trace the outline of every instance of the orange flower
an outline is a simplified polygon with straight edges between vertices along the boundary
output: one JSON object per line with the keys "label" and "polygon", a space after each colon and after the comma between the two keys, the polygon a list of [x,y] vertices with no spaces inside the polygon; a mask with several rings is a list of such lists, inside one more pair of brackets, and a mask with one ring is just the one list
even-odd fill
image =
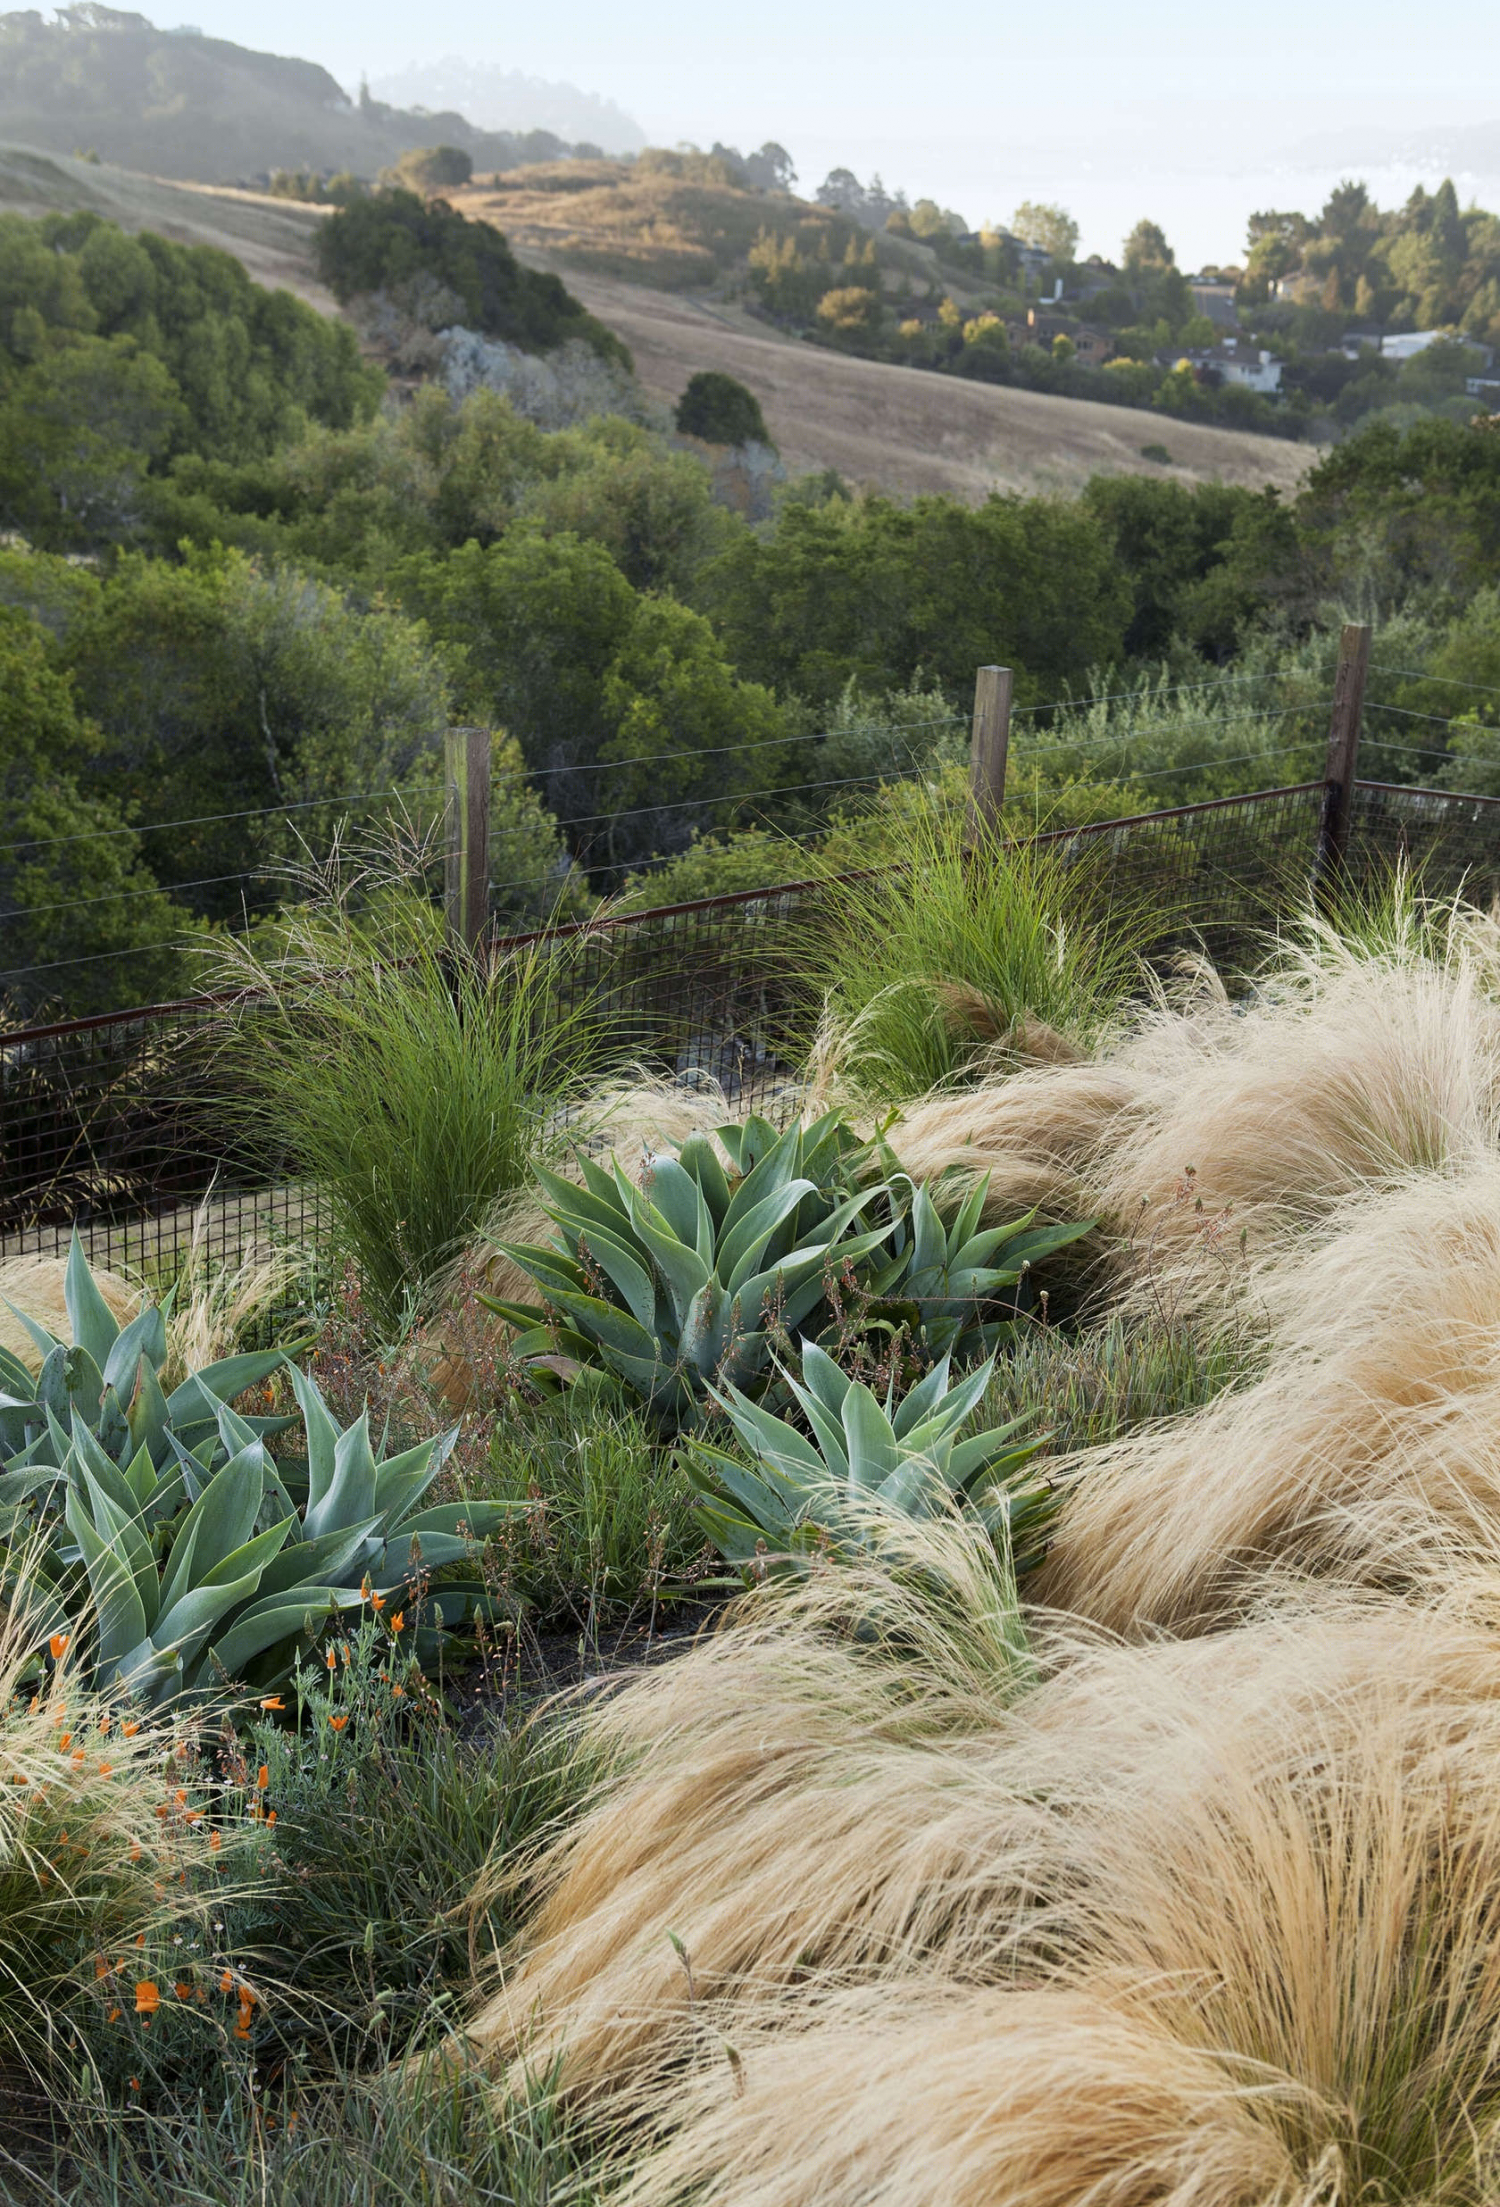
{"label": "orange flower", "polygon": [[98,1773],[101,1778],[109,1778],[113,1773],[113,1766],[106,1762],[101,1761],[98,1766]]}
{"label": "orange flower", "polygon": [[393,1698],[405,1698],[406,1689],[402,1686],[397,1684],[392,1687]]}
{"label": "orange flower", "polygon": [[65,1752],[71,1747],[73,1735],[70,1731],[63,1734],[58,1743],[59,1751]]}
{"label": "orange flower", "polygon": [[79,1749],[74,1752],[70,1759],[73,1768],[80,1770],[84,1767],[85,1757],[83,1750]]}
{"label": "orange flower", "polygon": [[105,1978],[109,1973],[109,1965],[102,1957],[96,1961],[96,1980]]}
{"label": "orange flower", "polygon": [[331,1672],[336,1668],[337,1658],[334,1648],[330,1645],[327,1649],[325,1655],[326,1666]]}
{"label": "orange flower", "polygon": [[49,1650],[54,1661],[60,1660],[69,1645],[70,1635],[63,1633],[53,1633],[49,1640]]}
{"label": "orange flower", "polygon": [[277,1695],[273,1695],[261,1698],[259,1705],[262,1710],[273,1711],[280,1711],[284,1709],[284,1703],[283,1698]]}
{"label": "orange flower", "polygon": [[143,1857],[143,1851],[138,1842],[132,1840],[130,1851],[130,1861],[139,1862]]}
{"label": "orange flower", "polygon": [[277,1818],[277,1812],[271,1809],[266,1816],[266,1823],[268,1828],[275,1825]]}
{"label": "orange flower", "polygon": [[368,1573],[363,1578],[361,1583],[360,1592],[362,1602],[370,1602],[372,1595],[372,1588]]}
{"label": "orange flower", "polygon": [[140,1724],[137,1720],[123,1724],[122,1729],[123,1737],[132,1738],[140,1732]]}
{"label": "orange flower", "polygon": [[222,1973],[219,1986],[221,1992],[228,1993],[234,1989],[234,1978],[232,1970],[226,1966]]}
{"label": "orange flower", "polygon": [[186,2002],[192,2000],[193,1988],[189,1982],[180,1980],[174,1984],[174,1994],[179,2002]]}
{"label": "orange flower", "polygon": [[148,2016],[156,2012],[160,2005],[160,1992],[156,1983],[150,1980],[142,1980],[135,1986],[135,2007],[138,2015]]}
{"label": "orange flower", "polygon": [[269,1766],[263,1763],[258,1768],[256,1783],[256,1790],[261,1791],[268,1789],[269,1783]]}
{"label": "orange flower", "polygon": [[216,1829],[209,1834],[209,1845],[211,1850],[218,1851],[221,1846],[221,1833]]}
{"label": "orange flower", "polygon": [[135,1945],[139,1948],[144,1947],[146,1935],[142,1932],[136,1936]]}
{"label": "orange flower", "polygon": [[377,1613],[385,1608],[387,1598],[382,1594],[373,1594],[371,1598],[371,1605]]}
{"label": "orange flower", "polygon": [[331,1715],[328,1720],[332,1729],[340,1733],[346,1726],[349,1720],[347,1714]]}
{"label": "orange flower", "polygon": [[129,2089],[133,2092],[139,2092],[140,2088],[140,2083],[137,2077],[133,2076],[128,2079]]}
{"label": "orange flower", "polygon": [[108,2011],[106,2020],[108,2024],[112,2024],[121,2019],[122,2011],[119,2006],[112,2006]]}
{"label": "orange flower", "polygon": [[390,1630],[398,1635],[404,1628],[404,1610],[396,1613],[390,1621]]}

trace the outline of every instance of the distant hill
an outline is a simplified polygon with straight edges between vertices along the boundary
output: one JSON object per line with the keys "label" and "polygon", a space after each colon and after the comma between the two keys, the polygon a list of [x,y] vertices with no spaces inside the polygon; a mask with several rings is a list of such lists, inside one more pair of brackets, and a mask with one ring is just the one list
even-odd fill
{"label": "distant hill", "polygon": [[48,21],[36,10],[0,15],[0,139],[63,154],[89,152],[127,169],[177,179],[222,183],[251,180],[277,168],[346,170],[370,178],[408,149],[445,142],[465,148],[479,170],[501,170],[566,154],[571,147],[547,130],[524,133],[478,130],[460,114],[404,111],[364,95],[356,101],[318,64],[250,50],[188,31],[158,29],[145,17],[84,0]]}
{"label": "distant hill", "polygon": [[587,143],[607,154],[627,154],[645,149],[646,132],[614,102],[567,84],[543,80],[491,63],[480,63],[450,55],[436,62],[411,65],[397,73],[371,80],[370,90],[375,97],[405,110],[458,111],[477,127],[490,132],[552,132],[565,141]]}

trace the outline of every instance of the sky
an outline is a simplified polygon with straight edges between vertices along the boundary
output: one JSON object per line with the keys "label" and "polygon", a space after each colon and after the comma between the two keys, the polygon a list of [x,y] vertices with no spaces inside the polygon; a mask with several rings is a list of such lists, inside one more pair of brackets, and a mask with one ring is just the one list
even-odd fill
{"label": "sky", "polygon": [[1252,208],[1315,205],[1341,174],[1362,174],[1382,203],[1455,166],[1461,193],[1500,202],[1500,13],[1491,0],[1449,0],[1429,15],[1404,0],[1258,0],[1255,6],[1121,5],[1119,0],[1003,0],[929,15],[906,0],[762,0],[730,10],[693,0],[570,0],[549,9],[472,0],[427,0],[420,11],[390,0],[256,0],[186,0],[205,33],[322,62],[346,85],[453,53],[581,87],[619,102],[657,143],[784,144],[807,192],[836,164],[956,208],[971,222],[1008,218],[1023,197],[1060,199],[1083,225],[1083,250],[1112,254],[1139,215],[1162,222],[1184,266],[1237,259]]}

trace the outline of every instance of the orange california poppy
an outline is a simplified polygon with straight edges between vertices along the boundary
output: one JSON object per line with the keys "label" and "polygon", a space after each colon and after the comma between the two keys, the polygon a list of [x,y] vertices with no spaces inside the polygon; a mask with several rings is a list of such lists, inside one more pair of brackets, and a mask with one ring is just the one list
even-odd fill
{"label": "orange california poppy", "polygon": [[159,1988],[153,1980],[143,1980],[138,1982],[135,1988],[135,2008],[138,2015],[148,2016],[156,2012],[160,2005],[161,1996]]}

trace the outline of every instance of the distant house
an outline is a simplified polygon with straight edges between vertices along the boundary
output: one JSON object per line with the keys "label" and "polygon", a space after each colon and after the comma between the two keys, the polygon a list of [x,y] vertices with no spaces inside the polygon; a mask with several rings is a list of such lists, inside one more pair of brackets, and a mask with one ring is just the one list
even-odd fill
{"label": "distant house", "polygon": [[1114,348],[1112,336],[1088,324],[1079,324],[1070,333],[1075,346],[1077,362],[1082,366],[1091,367],[1102,366],[1110,357]]}
{"label": "distant house", "polygon": [[1397,333],[1380,338],[1380,350],[1383,357],[1400,362],[1408,360],[1437,343],[1458,343],[1483,355],[1485,366],[1493,365],[1493,350],[1470,339],[1462,333],[1451,329],[1435,329],[1426,331]]}
{"label": "distant house", "polygon": [[1268,395],[1277,393],[1281,390],[1282,362],[1268,351],[1241,340],[1208,348],[1157,354],[1158,364],[1170,368],[1186,362],[1200,380],[1242,388]]}
{"label": "distant house", "polygon": [[1028,309],[1026,320],[1027,328],[1027,341],[1049,346],[1057,335],[1073,336],[1073,325],[1067,315],[1040,306]]}
{"label": "distant house", "polygon": [[1236,330],[1238,326],[1234,284],[1217,278],[1189,277],[1188,282],[1196,312],[1226,331]]}

